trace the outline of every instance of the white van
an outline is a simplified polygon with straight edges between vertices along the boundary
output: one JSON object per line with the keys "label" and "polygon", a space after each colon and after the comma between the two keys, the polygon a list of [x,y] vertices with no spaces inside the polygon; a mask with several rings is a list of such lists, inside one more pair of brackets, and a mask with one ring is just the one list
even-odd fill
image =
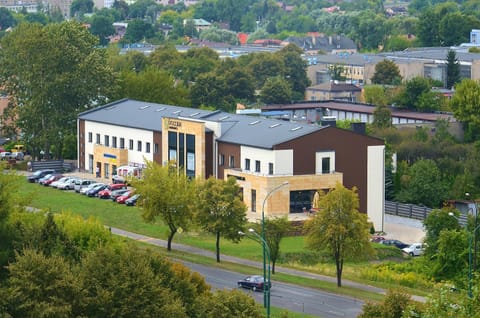
{"label": "white van", "polygon": [[140,167],[128,166],[121,166],[116,169],[116,173],[112,175],[112,183],[125,183],[127,178],[130,177],[135,177],[139,178],[141,175],[141,169]]}

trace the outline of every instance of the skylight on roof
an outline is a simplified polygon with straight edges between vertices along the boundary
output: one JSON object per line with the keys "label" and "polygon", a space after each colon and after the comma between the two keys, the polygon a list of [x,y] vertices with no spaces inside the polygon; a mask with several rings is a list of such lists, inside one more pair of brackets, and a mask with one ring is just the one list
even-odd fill
{"label": "skylight on roof", "polygon": [[190,117],[194,117],[198,115],[199,113],[200,115],[200,112],[196,112],[192,114],[191,113]]}
{"label": "skylight on roof", "polygon": [[220,120],[221,121],[222,121],[230,117],[231,116],[224,116],[218,119]]}
{"label": "skylight on roof", "polygon": [[302,126],[298,126],[289,130],[293,131],[296,131],[302,128]]}
{"label": "skylight on roof", "polygon": [[178,111],[174,111],[173,114],[178,114],[182,112],[182,110],[176,110]]}
{"label": "skylight on roof", "polygon": [[116,107],[117,106],[114,105],[110,106],[104,109],[106,110],[110,110],[116,108]]}
{"label": "skylight on roof", "polygon": [[150,107],[150,105],[147,105],[139,107],[140,110],[142,110],[146,109]]}
{"label": "skylight on roof", "polygon": [[281,125],[280,123],[276,123],[274,124],[269,126],[269,128],[273,128],[277,127]]}
{"label": "skylight on roof", "polygon": [[159,108],[154,111],[159,112],[165,110],[165,107],[161,107],[163,108]]}
{"label": "skylight on roof", "polygon": [[254,121],[248,124],[251,125],[255,125],[261,122],[259,121],[261,120],[258,120]]}

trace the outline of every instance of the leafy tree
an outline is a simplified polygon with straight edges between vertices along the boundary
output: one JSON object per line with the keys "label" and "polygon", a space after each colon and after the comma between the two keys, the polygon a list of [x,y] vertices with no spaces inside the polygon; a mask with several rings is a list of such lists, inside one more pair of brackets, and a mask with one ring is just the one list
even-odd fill
{"label": "leafy tree", "polygon": [[254,100],[254,80],[250,73],[242,67],[238,66],[233,67],[228,69],[223,75],[228,93],[230,95],[237,99]]}
{"label": "leafy tree", "polygon": [[73,0],[70,7],[70,16],[72,17],[81,18],[87,13],[93,13],[94,3],[92,0]]}
{"label": "leafy tree", "polygon": [[128,98],[163,104],[190,106],[189,95],[187,89],[180,85],[176,85],[173,77],[164,71],[150,67],[145,70],[137,73],[131,71],[122,73],[122,79],[119,91],[119,97]]}
{"label": "leafy tree", "polygon": [[465,14],[457,12],[449,13],[442,17],[439,23],[439,28],[438,30],[440,39],[442,46],[460,45],[462,43],[469,42],[469,34],[472,29],[476,29],[480,27],[480,20],[470,15]]}
{"label": "leafy tree", "polygon": [[285,66],[283,61],[280,55],[276,54],[266,53],[256,53],[251,55],[251,60],[247,67],[255,79],[255,87],[258,89],[262,88],[269,77],[282,76],[285,74]]}
{"label": "leafy tree", "polygon": [[373,112],[374,117],[372,125],[377,128],[382,128],[380,129],[392,127],[392,117],[391,110],[386,106],[381,105],[375,107],[374,114]]}
{"label": "leafy tree", "polygon": [[161,166],[153,162],[146,162],[146,167],[143,171],[143,180],[131,179],[132,186],[136,188],[136,193],[140,194],[142,198],[141,202],[143,219],[148,222],[155,222],[158,217],[169,229],[167,250],[171,252],[171,245],[174,235],[180,230],[188,230],[192,220],[193,214],[191,207],[194,201],[195,195],[195,182],[191,180],[185,175],[179,172],[172,162],[167,166]]}
{"label": "leafy tree", "polygon": [[50,24],[44,27],[37,24],[22,24],[2,39],[0,55],[0,80],[3,84],[3,89],[11,98],[11,105],[15,109],[13,123],[23,133],[25,142],[32,148],[32,155],[37,156],[42,149],[45,153],[45,158],[50,158],[51,145],[56,144],[54,157],[60,157],[63,151],[65,137],[76,133],[76,115],[94,104],[102,104],[110,95],[116,84],[113,74],[105,62],[104,51],[96,48],[97,39],[78,23],[71,21],[58,24]]}
{"label": "leafy tree", "polygon": [[431,276],[437,281],[454,281],[456,286],[462,286],[467,276],[469,253],[468,233],[464,230],[451,230],[445,229],[441,231],[436,243],[437,250],[431,262]]}
{"label": "leafy tree", "polygon": [[213,293],[213,295],[208,295],[201,297],[196,300],[195,309],[196,317],[203,318],[215,317],[222,318],[236,317],[243,318],[259,318],[264,317],[261,308],[253,298],[238,290],[227,291],[223,290],[218,290]]}
{"label": "leafy tree", "polygon": [[456,54],[454,50],[449,50],[446,57],[447,61],[447,79],[446,88],[451,89],[455,84],[461,80],[460,73],[460,65],[457,59]]}
{"label": "leafy tree", "polygon": [[372,83],[376,84],[393,85],[397,85],[401,83],[401,78],[400,71],[398,67],[394,62],[390,60],[385,59],[375,65],[375,71],[373,76],[371,79]]}
{"label": "leafy tree", "polygon": [[[404,312],[406,312],[409,305],[414,305],[410,295],[402,291],[397,291],[389,289],[384,299],[381,303],[376,304],[371,302],[366,302],[363,307],[363,312],[357,317],[362,318],[400,318],[404,317]],[[410,311],[418,312],[418,310],[412,310]]]}
{"label": "leafy tree", "polygon": [[109,37],[115,34],[115,30],[112,24],[114,22],[113,18],[107,16],[101,15],[95,15],[92,20],[90,28],[90,32],[95,35],[99,37],[100,43],[102,45],[107,45],[109,42]]}
{"label": "leafy tree", "polygon": [[387,40],[383,51],[388,51],[392,52],[397,51],[402,51],[412,46],[412,41],[411,41],[404,36],[400,35],[396,36],[390,36]]}
{"label": "leafy tree", "polygon": [[224,78],[212,72],[208,73],[199,75],[195,83],[191,88],[191,98],[193,107],[208,106],[213,106],[217,109],[221,109],[227,111],[234,111],[233,98],[227,94],[227,89]]}
{"label": "leafy tree", "polygon": [[16,23],[16,21],[11,11],[4,7],[0,7],[0,31],[2,31],[10,27],[13,27]]}
{"label": "leafy tree", "polygon": [[179,76],[182,79],[186,82],[196,82],[199,75],[214,71],[220,63],[220,59],[218,53],[214,50],[205,46],[200,48],[194,48],[190,49],[186,52],[184,56],[184,60],[181,66],[181,70],[178,70]]}
{"label": "leafy tree", "polygon": [[290,86],[286,80],[279,76],[275,76],[277,77],[268,78],[265,83],[262,89],[260,94],[260,98],[264,103],[269,104],[283,104],[291,102],[292,95],[292,91]]}
{"label": "leafy tree", "polygon": [[418,28],[417,35],[420,41],[424,46],[429,47],[439,46],[441,43],[439,32],[439,23],[442,18],[438,12],[437,14],[433,8],[429,8],[423,12],[420,16],[418,20]]}
{"label": "leafy tree", "polygon": [[430,80],[426,78],[422,77],[414,77],[414,78],[406,82],[403,92],[398,95],[398,104],[410,109],[416,109],[421,95],[430,92],[431,88]]}
{"label": "leafy tree", "polygon": [[284,75],[287,80],[292,88],[292,92],[299,97],[295,99],[303,99],[305,93],[306,87],[310,86],[310,80],[308,79],[306,70],[307,66],[306,60],[302,58],[303,51],[297,46],[293,44],[289,44],[283,48],[279,51],[274,54],[280,55],[283,60],[285,67],[285,71]]}
{"label": "leafy tree", "polygon": [[202,31],[199,36],[200,39],[205,41],[220,42],[227,43],[233,45],[238,45],[239,41],[235,32],[229,31],[224,29],[220,29],[216,27],[211,27],[207,29]]}
{"label": "leafy tree", "polygon": [[380,85],[365,85],[364,88],[363,96],[366,103],[371,104],[378,106],[384,106],[388,105],[388,98],[384,87]]}
{"label": "leafy tree", "polygon": [[341,288],[341,281],[344,263],[345,259],[355,259],[373,253],[369,240],[370,236],[370,225],[368,222],[366,214],[363,214],[358,211],[359,202],[355,187],[351,191],[340,184],[337,184],[335,188],[331,190],[326,194],[320,195],[317,204],[319,211],[312,219],[306,222],[305,226],[307,246],[314,250],[326,252],[334,258],[336,267],[337,286]]}
{"label": "leafy tree", "polygon": [[332,80],[343,81],[347,78],[344,76],[345,72],[345,66],[342,64],[335,64],[333,65],[329,65],[328,68],[328,72]]}
{"label": "leafy tree", "polygon": [[153,26],[150,24],[145,22],[143,19],[136,18],[129,21],[127,29],[124,36],[121,41],[124,43],[135,43],[147,39],[152,38],[154,34]]}
{"label": "leafy tree", "polygon": [[[139,0],[129,5],[128,16],[131,19],[138,19],[142,20],[147,17],[147,13],[148,13],[150,7],[158,7],[154,0]],[[150,21],[151,24],[155,21]]]}
{"label": "leafy tree", "polygon": [[425,238],[425,242],[427,245],[425,252],[425,256],[432,257],[437,253],[438,247],[438,242],[440,234],[443,230],[459,230],[460,228],[457,219],[448,213],[455,213],[458,217],[458,212],[450,208],[444,208],[440,209],[435,209],[431,211],[423,222],[426,232]]}
{"label": "leafy tree", "polygon": [[[270,252],[270,257],[272,264],[272,274],[275,274],[275,265],[280,253],[280,243],[283,238],[287,234],[291,227],[291,225],[287,217],[276,217],[274,218],[266,218],[264,223],[265,227],[265,239],[268,245]],[[256,229],[257,233],[261,233],[261,224],[257,224]]]}
{"label": "leafy tree", "polygon": [[8,218],[9,214],[15,211],[22,209],[26,206],[30,199],[22,198],[19,194],[18,190],[20,186],[19,179],[12,173],[6,171],[6,162],[0,162],[0,170],[3,173],[0,173],[0,229],[4,221]]}
{"label": "leafy tree", "polygon": [[158,47],[148,56],[148,60],[150,64],[156,67],[171,73],[176,74],[177,69],[180,70],[184,55],[177,50],[174,45],[167,45]]}
{"label": "leafy tree", "polygon": [[246,222],[246,212],[247,208],[239,196],[240,189],[235,178],[231,177],[227,181],[218,179],[212,176],[205,181],[200,188],[198,192],[199,196],[196,215],[196,219],[202,229],[215,235],[216,239],[216,260],[220,263],[220,240],[221,236],[234,242],[239,242],[241,237],[238,232],[243,230]]}
{"label": "leafy tree", "polygon": [[476,81],[468,79],[465,79],[455,86],[455,93],[450,101],[450,106],[457,120],[465,124],[465,137],[467,141],[475,140],[480,134],[480,84]]}

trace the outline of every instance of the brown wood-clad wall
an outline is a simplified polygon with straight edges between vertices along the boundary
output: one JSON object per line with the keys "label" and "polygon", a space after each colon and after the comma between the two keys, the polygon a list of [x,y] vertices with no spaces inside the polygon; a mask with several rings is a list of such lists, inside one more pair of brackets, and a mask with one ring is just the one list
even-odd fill
{"label": "brown wood-clad wall", "polygon": [[[241,156],[240,155],[241,149],[239,145],[232,144],[219,142],[218,145],[218,157],[223,154],[225,159],[223,166],[220,166],[220,161],[217,157],[218,171],[218,179],[224,179],[224,172],[225,168],[240,168],[241,166],[240,160]],[[230,156],[234,156],[234,167],[229,167],[229,160]]]}

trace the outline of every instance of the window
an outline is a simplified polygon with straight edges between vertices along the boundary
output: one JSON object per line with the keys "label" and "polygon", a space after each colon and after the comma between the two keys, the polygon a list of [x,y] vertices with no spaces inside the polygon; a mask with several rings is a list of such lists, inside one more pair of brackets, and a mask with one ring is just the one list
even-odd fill
{"label": "window", "polygon": [[322,159],[322,174],[329,174],[330,172],[330,159],[329,157],[325,157],[323,158]]}
{"label": "window", "polygon": [[250,169],[250,159],[245,159],[245,170],[249,171]]}
{"label": "window", "polygon": [[255,172],[261,172],[261,168],[259,167],[261,167],[260,162],[261,161],[257,160],[255,162]]}
{"label": "window", "polygon": [[273,163],[269,163],[269,174],[272,175],[274,174],[274,167]]}
{"label": "window", "polygon": [[159,146],[156,142],[154,145],[154,152],[156,155],[159,151]]}
{"label": "window", "polygon": [[234,168],[235,167],[235,163],[234,156],[230,156],[229,159],[229,166],[230,168]]}
{"label": "window", "polygon": [[148,142],[146,142],[146,153],[150,153],[150,143]]}
{"label": "window", "polygon": [[256,191],[257,190],[253,189],[251,191],[251,210],[252,212],[256,212]]}
{"label": "window", "polygon": [[109,147],[109,137],[110,136],[106,135],[104,137],[104,145],[108,147]]}
{"label": "window", "polygon": [[125,139],[124,138],[120,138],[120,149],[124,149],[125,147]]}
{"label": "window", "polygon": [[142,142],[141,141],[137,141],[137,151],[141,152],[142,150]]}
{"label": "window", "polygon": [[93,139],[93,135],[92,132],[89,132],[88,135],[88,142],[91,143],[92,143]]}
{"label": "window", "polygon": [[224,166],[225,163],[224,162],[225,159],[224,154],[220,154],[219,157],[219,166]]}
{"label": "window", "polygon": [[117,148],[117,137],[112,137],[112,146],[113,148]]}
{"label": "window", "polygon": [[96,134],[96,144],[100,144],[100,134]]}
{"label": "window", "polygon": [[134,146],[133,141],[131,138],[129,141],[129,150],[133,150],[134,147],[133,144]]}

